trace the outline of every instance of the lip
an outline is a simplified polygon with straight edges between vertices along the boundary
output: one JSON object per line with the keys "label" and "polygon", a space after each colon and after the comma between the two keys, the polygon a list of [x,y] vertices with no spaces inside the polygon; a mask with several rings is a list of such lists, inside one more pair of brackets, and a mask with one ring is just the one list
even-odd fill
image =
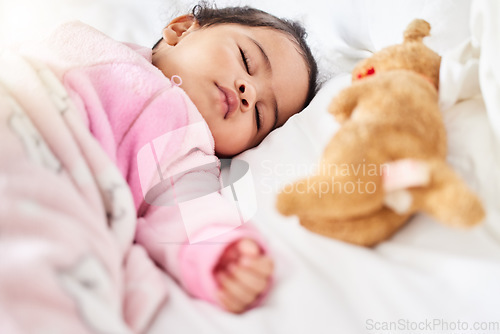
{"label": "lip", "polygon": [[224,119],[226,119],[236,111],[239,106],[239,101],[235,92],[230,89],[223,87],[217,85],[218,90],[219,88],[221,98],[222,110],[222,111],[224,115]]}

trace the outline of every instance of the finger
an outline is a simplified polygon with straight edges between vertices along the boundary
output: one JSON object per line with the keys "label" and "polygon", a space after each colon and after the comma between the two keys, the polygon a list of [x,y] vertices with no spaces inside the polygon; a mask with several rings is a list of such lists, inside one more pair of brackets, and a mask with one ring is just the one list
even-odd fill
{"label": "finger", "polygon": [[245,288],[251,291],[256,295],[260,294],[265,290],[269,283],[268,278],[261,275],[257,274],[253,271],[247,268],[235,265],[230,265],[229,268],[230,271],[235,280],[239,281]]}
{"label": "finger", "polygon": [[228,275],[224,273],[219,273],[218,275],[220,284],[223,290],[233,297],[235,299],[244,305],[251,303],[255,299],[256,295],[253,291],[247,288],[242,284],[238,281],[232,278]]}
{"label": "finger", "polygon": [[217,293],[218,298],[223,307],[227,310],[234,313],[239,313],[243,311],[244,309],[244,305],[226,292],[227,291],[219,290]]}
{"label": "finger", "polygon": [[227,246],[219,260],[219,261],[216,267],[216,271],[225,270],[229,263],[236,262],[240,256],[240,252],[238,248],[238,245],[240,241],[237,241]]}
{"label": "finger", "polygon": [[240,253],[241,254],[247,256],[258,256],[261,252],[259,245],[253,240],[249,239],[241,239],[243,240],[239,241],[237,246]]}
{"label": "finger", "polygon": [[229,263],[237,260],[239,256],[239,252],[237,248],[237,244],[230,244],[225,250],[220,259],[219,264],[222,267],[224,267]]}
{"label": "finger", "polygon": [[274,267],[274,263],[270,257],[265,256],[261,256],[256,258],[245,257],[241,257],[239,263],[241,266],[246,268],[252,271],[256,274],[263,277],[267,277],[271,275],[273,271]]}

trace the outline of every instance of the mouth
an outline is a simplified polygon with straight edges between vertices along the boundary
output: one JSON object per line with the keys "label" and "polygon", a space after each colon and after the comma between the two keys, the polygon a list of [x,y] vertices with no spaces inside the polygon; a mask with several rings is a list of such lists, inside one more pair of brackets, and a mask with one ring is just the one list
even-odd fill
{"label": "mouth", "polygon": [[221,103],[222,107],[222,112],[224,115],[224,119],[226,119],[236,111],[239,105],[239,102],[237,96],[235,92],[227,88],[216,85],[220,92]]}

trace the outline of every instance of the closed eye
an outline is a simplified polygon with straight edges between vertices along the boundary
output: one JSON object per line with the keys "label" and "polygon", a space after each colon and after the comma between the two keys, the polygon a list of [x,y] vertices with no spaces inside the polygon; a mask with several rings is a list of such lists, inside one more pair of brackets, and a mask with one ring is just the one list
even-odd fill
{"label": "closed eye", "polygon": [[250,74],[249,64],[249,60],[244,50],[240,48],[239,47],[241,57],[243,61],[243,63],[248,74]]}
{"label": "closed eye", "polygon": [[258,109],[256,105],[255,110],[255,114],[257,130],[260,130],[262,123],[262,118],[261,114]]}

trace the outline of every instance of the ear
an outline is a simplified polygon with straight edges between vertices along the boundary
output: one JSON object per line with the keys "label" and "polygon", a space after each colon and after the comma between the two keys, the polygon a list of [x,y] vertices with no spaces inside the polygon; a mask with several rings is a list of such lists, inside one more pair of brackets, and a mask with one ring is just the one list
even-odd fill
{"label": "ear", "polygon": [[190,15],[184,15],[179,17],[178,17],[171,21],[163,30],[162,34],[163,38],[169,45],[174,46],[187,34],[193,30],[194,30],[200,27],[197,21],[194,16]]}

